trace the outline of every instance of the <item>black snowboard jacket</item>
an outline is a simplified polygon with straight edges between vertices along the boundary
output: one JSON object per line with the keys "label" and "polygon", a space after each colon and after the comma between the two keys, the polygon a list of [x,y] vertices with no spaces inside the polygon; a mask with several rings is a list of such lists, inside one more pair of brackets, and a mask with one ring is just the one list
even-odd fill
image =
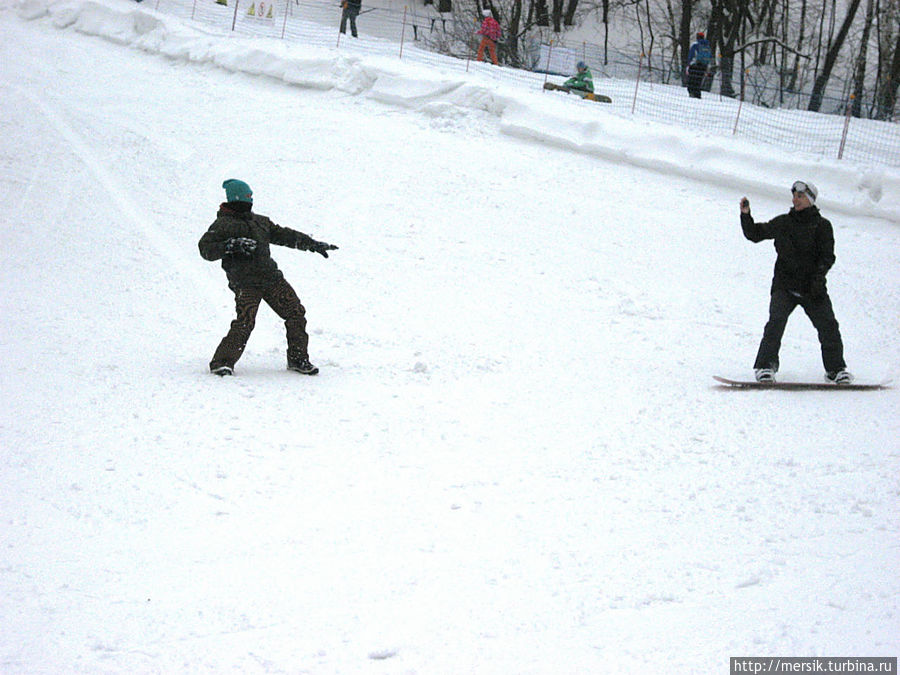
{"label": "black snowboard jacket", "polygon": [[835,262],[833,229],[830,221],[823,217],[815,205],[799,211],[792,208],[787,214],[781,215],[766,223],[756,223],[751,214],[741,213],[741,225],[745,237],[755,243],[768,239],[774,239],[774,245],[777,253],[772,288],[805,295],[809,294],[812,281],[815,277],[824,277]]}
{"label": "black snowboard jacket", "polygon": [[[268,217],[248,211],[244,213],[234,209],[227,203],[222,203],[216,218],[198,244],[201,256],[208,261],[220,260],[232,288],[268,288],[284,277],[270,254],[270,244],[310,251],[317,242],[306,234],[275,224]],[[232,255],[225,252],[226,240],[240,237],[254,239],[258,245],[250,256]]]}

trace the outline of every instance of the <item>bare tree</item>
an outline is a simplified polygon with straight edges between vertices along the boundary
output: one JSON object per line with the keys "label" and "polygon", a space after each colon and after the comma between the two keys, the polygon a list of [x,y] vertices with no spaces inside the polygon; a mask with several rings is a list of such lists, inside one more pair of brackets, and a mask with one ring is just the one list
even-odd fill
{"label": "bare tree", "polygon": [[551,20],[552,20],[553,29],[556,33],[560,33],[562,30],[563,6],[564,0],[552,0]]}
{"label": "bare tree", "polygon": [[748,15],[748,3],[740,0],[713,0],[713,12],[711,16],[710,26],[711,42],[714,38],[720,55],[719,70],[721,74],[720,85],[720,91],[722,95],[732,97],[736,95],[733,85],[733,74],[735,57],[739,52],[743,55],[743,47],[739,50],[737,46],[742,37],[742,31]]}
{"label": "bare tree", "polygon": [[688,63],[688,54],[690,49],[694,6],[696,0],[682,0],[681,12],[679,25],[678,38],[678,42],[681,53],[681,61],[682,81],[685,82],[685,73]]}
{"label": "bare tree", "polygon": [[852,114],[856,117],[860,117],[862,108],[867,61],[867,55],[869,42],[874,15],[874,0],[867,0],[866,16],[859,51],[856,60],[854,78],[855,82],[854,87],[854,96],[852,106]]}
{"label": "bare tree", "polygon": [[[802,51],[804,47],[807,11],[807,0],[801,0],[799,27],[799,34],[796,43],[796,47],[798,51]],[[799,68],[800,64],[799,61],[800,57],[799,54],[795,54],[792,68],[790,78],[786,87],[788,91],[794,92],[798,89]]]}
{"label": "bare tree", "polygon": [[564,25],[569,26],[574,25],[574,20],[576,12],[578,5],[578,0],[568,0],[568,4],[566,5],[566,9],[564,15]]}
{"label": "bare tree", "polygon": [[889,120],[895,110],[898,98],[898,87],[900,87],[900,33],[898,33],[897,41],[894,50],[890,73],[885,82],[882,88],[883,93],[880,107],[881,115],[878,119],[884,119]]}
{"label": "bare tree", "polygon": [[861,0],[849,0],[847,13],[833,43],[831,43],[826,54],[822,70],[816,78],[809,101],[808,110],[816,112],[820,110],[823,96],[839,54],[860,4]]}
{"label": "bare tree", "polygon": [[[874,118],[882,120],[891,120],[895,110],[898,97],[898,86],[900,86],[900,6],[895,2],[888,2],[886,7],[878,13],[879,39],[878,69],[876,75],[876,88]],[[882,19],[887,29],[882,33],[881,28]]]}

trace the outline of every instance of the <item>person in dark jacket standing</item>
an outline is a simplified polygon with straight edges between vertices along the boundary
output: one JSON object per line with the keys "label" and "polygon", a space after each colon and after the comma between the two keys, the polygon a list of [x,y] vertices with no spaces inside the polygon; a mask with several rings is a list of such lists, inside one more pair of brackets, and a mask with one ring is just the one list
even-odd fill
{"label": "person in dark jacket standing", "polygon": [[221,204],[216,219],[199,241],[200,256],[209,261],[220,260],[227,276],[229,287],[235,294],[236,316],[228,332],[219,345],[209,365],[210,371],[220,376],[233,375],[235,364],[242,354],[253,328],[260,303],[264,300],[285,322],[287,338],[287,368],[303,374],[314,375],[319,371],[309,360],[305,310],[294,290],[288,283],[270,255],[270,244],[319,253],[328,259],[328,251],[337,250],[337,246],[317,241],[305,234],[276,224],[265,216],[252,212],[252,191],[246,182],[230,178],[223,182],[227,201]]}
{"label": "person in dark jacket standing", "polygon": [[709,42],[705,37],[704,32],[697,32],[695,43],[690,47],[688,55],[688,65],[686,70],[687,82],[687,86],[690,96],[696,98],[701,98],[702,86],[712,59],[712,54]]}
{"label": "person in dark jacket standing", "polygon": [[787,214],[781,215],[766,223],[757,223],[751,215],[749,200],[745,197],[740,200],[740,219],[744,236],[754,243],[773,238],[777,256],[771,288],[769,315],[753,369],[758,382],[773,382],[779,367],[779,354],[782,338],[789,316],[798,305],[802,306],[817,331],[827,380],[840,384],[849,384],[853,378],[847,370],[843,355],[843,342],[826,285],[826,275],[835,262],[833,229],[831,223],[821,215],[815,204],[818,192],[813,184],[797,180],[791,187],[793,207]]}
{"label": "person in dark jacket standing", "polygon": [[340,25],[340,33],[346,34],[346,24],[349,18],[352,37],[358,38],[356,20],[361,10],[361,0],[343,0],[342,5],[342,13]]}

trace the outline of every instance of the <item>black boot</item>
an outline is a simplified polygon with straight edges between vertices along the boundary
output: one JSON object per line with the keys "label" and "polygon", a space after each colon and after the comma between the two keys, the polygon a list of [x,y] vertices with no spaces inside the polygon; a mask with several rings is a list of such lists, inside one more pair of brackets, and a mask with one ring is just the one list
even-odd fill
{"label": "black boot", "polygon": [[306,375],[316,375],[320,370],[311,363],[308,358],[303,358],[293,361],[288,361],[287,369]]}

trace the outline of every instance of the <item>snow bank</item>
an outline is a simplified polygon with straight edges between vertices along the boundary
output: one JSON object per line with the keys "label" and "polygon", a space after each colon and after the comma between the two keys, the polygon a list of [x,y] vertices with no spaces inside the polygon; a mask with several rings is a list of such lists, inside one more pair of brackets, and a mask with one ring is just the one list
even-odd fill
{"label": "snow bank", "polygon": [[589,103],[575,105],[564,97],[552,97],[515,83],[496,83],[480,72],[458,74],[390,56],[348,55],[346,50],[316,48],[267,38],[250,38],[200,31],[179,20],[124,0],[25,0],[19,6],[20,18],[32,20],[48,17],[54,25],[183,61],[212,64],[230,71],[270,77],[298,87],[335,91],[370,98],[386,105],[422,111],[425,115],[448,114],[455,108],[486,113],[509,135],[619,162],[728,187],[752,197],[779,197],[795,179],[816,182],[820,191],[819,203],[830,212],[870,216],[900,223],[900,169],[859,165],[797,153],[785,154],[781,150],[733,137],[708,136],[698,131],[636,119],[623,119]]}

